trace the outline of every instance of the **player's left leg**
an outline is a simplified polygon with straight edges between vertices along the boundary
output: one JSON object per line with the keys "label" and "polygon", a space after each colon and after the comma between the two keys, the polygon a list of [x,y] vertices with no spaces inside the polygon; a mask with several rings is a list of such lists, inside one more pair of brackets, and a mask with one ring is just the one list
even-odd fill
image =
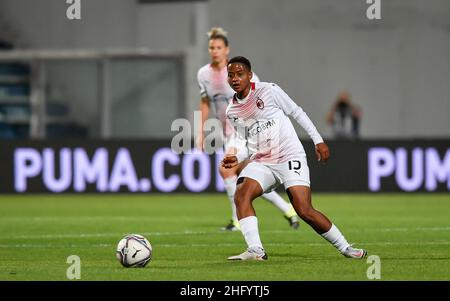
{"label": "player's left leg", "polygon": [[312,206],[310,186],[295,185],[287,188],[286,190],[290,200],[296,211],[302,219],[314,229],[318,233],[338,249],[344,256],[352,258],[364,258],[367,254],[366,250],[353,248],[347,241],[340,231],[324,214],[317,210]]}

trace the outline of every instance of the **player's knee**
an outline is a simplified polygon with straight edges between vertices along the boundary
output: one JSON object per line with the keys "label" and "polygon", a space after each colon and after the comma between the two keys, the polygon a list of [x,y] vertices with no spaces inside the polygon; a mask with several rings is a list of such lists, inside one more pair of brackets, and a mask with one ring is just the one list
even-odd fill
{"label": "player's knee", "polygon": [[235,203],[237,207],[244,206],[247,204],[250,204],[252,200],[251,197],[250,193],[247,190],[243,189],[238,186],[238,187],[235,193],[234,200]]}
{"label": "player's knee", "polygon": [[305,221],[310,221],[314,220],[314,216],[315,210],[310,206],[303,206],[303,207],[299,209],[297,213],[298,213],[299,217],[303,219]]}

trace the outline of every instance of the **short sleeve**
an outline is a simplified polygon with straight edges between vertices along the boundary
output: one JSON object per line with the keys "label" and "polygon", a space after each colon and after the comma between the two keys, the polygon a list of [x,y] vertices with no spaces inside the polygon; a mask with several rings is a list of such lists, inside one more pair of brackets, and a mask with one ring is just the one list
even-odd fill
{"label": "short sleeve", "polygon": [[203,80],[201,72],[201,69],[200,69],[197,74],[197,79],[200,91],[200,96],[203,97],[208,97],[206,87]]}

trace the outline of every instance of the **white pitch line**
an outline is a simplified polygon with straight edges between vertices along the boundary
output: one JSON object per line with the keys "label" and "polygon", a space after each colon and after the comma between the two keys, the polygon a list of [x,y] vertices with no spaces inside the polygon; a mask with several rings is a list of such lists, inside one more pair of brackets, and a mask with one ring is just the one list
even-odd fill
{"label": "white pitch line", "polygon": [[0,248],[47,248],[51,249],[58,248],[100,248],[107,247],[109,248],[113,246],[112,244],[102,244],[82,245],[78,245],[72,244],[68,245],[48,244],[0,244]]}
{"label": "white pitch line", "polygon": [[423,231],[449,231],[450,229],[450,227],[427,227],[429,228],[425,227],[419,227],[414,230]]}
{"label": "white pitch line", "polygon": [[[49,234],[27,235],[19,235],[6,237],[0,236],[0,240],[5,238],[10,239],[48,239],[71,238],[78,238],[101,237],[123,237],[129,233],[75,233],[73,234]],[[212,234],[223,233],[221,232],[216,233],[212,232],[197,231],[191,231],[187,230],[182,232],[150,232],[138,233],[142,235],[155,236],[159,236],[182,235],[197,235]]]}
{"label": "white pitch line", "polygon": [[[98,244],[80,245],[72,244],[68,245],[46,244],[0,244],[0,248],[112,248],[116,246],[112,244]],[[399,245],[450,245],[450,241],[441,241],[439,242],[429,241],[427,242],[373,242],[357,243],[360,247],[372,245],[374,246]],[[245,244],[243,243],[234,243],[204,244],[206,243],[198,244],[158,244],[157,246],[158,248],[201,247],[213,247],[211,246],[228,247],[242,246]],[[325,246],[328,244],[326,242],[320,243],[304,243],[301,242],[297,243],[265,243],[266,246],[279,247],[295,247],[308,246],[310,247]]]}
{"label": "white pitch line", "polygon": [[[0,236],[0,239],[49,239],[72,238],[106,237],[122,237],[128,233],[114,233],[94,233],[52,234],[21,235],[7,236]],[[367,232],[396,232],[419,231],[450,231],[450,227],[419,227],[415,228],[378,228],[358,229],[358,232],[362,233]],[[188,235],[204,235],[227,234],[230,232],[224,231],[211,232],[203,231],[197,231],[185,230],[187,231],[173,232],[148,232],[140,233],[141,235],[156,236]],[[293,234],[298,232],[290,230],[262,230],[261,233],[286,233]],[[353,229],[348,229],[344,232],[353,232]]]}
{"label": "white pitch line", "polygon": [[[42,216],[32,217],[10,216],[3,216],[0,218],[0,222],[10,223],[13,222],[24,222],[22,221],[31,222],[48,222],[61,221],[65,222],[70,221],[92,221],[94,222],[106,220],[111,221],[137,221],[166,221],[171,219],[166,217],[158,217],[136,216]],[[196,221],[199,219],[196,217],[181,217],[177,216],[175,219],[175,217],[172,219],[179,221]]]}

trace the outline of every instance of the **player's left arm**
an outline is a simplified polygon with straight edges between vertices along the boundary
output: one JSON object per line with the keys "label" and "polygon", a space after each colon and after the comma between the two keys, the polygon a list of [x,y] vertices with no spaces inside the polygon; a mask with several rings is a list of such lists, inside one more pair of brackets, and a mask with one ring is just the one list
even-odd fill
{"label": "player's left arm", "polygon": [[272,88],[273,97],[276,104],[282,109],[285,114],[293,117],[299,125],[301,125],[308,134],[313,141],[315,145],[315,150],[318,161],[322,162],[326,162],[329,158],[330,154],[329,149],[327,145],[324,141],[320,134],[313,123],[304,110],[293,101],[279,86],[274,84]]}

